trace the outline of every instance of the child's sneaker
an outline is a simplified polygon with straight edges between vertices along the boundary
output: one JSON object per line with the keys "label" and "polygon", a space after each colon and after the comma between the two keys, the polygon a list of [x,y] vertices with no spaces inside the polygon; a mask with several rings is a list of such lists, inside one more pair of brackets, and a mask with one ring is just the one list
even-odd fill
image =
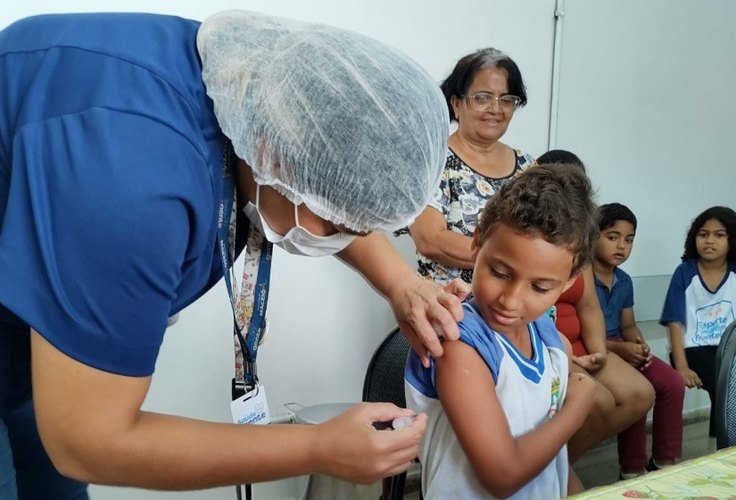
{"label": "child's sneaker", "polygon": [[651,472],[659,470],[662,468],[656,464],[653,458],[650,458],[650,460],[646,467],[646,471]]}
{"label": "child's sneaker", "polygon": [[619,480],[623,480],[632,479],[647,474],[648,468],[644,467],[646,468],[641,472],[636,472],[626,473],[621,469],[620,468],[619,476]]}

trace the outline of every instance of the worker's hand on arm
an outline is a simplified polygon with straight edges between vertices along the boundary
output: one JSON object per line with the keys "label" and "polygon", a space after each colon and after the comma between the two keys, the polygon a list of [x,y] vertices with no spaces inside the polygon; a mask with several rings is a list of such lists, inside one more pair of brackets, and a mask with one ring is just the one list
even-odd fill
{"label": "worker's hand on arm", "polygon": [[455,341],[459,336],[457,322],[463,318],[461,300],[467,296],[468,288],[452,281],[446,290],[433,282],[419,277],[404,261],[382,234],[373,233],[357,239],[338,255],[341,259],[356,269],[381,293],[390,301],[395,316],[402,331],[413,348],[421,358],[424,365],[429,367],[429,355],[436,357],[442,356],[442,348],[439,337]]}
{"label": "worker's hand on arm", "polygon": [[78,362],[57,349],[34,331],[31,336],[34,404],[39,431],[44,445],[57,469],[63,474],[85,482],[168,490],[198,489],[279,479],[322,472],[350,481],[371,482],[406,469],[417,452],[417,443],[426,426],[426,417],[419,416],[413,425],[396,432],[374,430],[371,422],[404,416],[412,412],[389,405],[359,405],[326,425],[242,425],[208,422],[140,411],[150,384],[150,377],[128,377],[101,371]]}
{"label": "worker's hand on arm", "polygon": [[424,366],[429,367],[429,356],[438,357],[442,355],[443,351],[440,338],[455,340],[460,337],[457,323],[463,317],[461,301],[468,293],[467,288],[460,284],[461,280],[453,281],[443,288],[431,281],[413,274],[405,280],[397,282],[389,297],[400,328],[414,350],[420,357]]}

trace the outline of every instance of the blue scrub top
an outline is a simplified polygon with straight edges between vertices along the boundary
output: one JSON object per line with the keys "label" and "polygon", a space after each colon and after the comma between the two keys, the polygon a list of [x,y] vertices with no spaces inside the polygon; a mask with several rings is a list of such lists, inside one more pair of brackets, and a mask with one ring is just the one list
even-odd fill
{"label": "blue scrub top", "polygon": [[[222,276],[222,267],[215,249],[217,208],[220,198],[224,138],[217,123],[201,77],[201,64],[196,48],[197,22],[176,17],[141,14],[42,15],[22,20],[0,31],[0,306],[0,350],[6,349],[0,359],[18,359],[6,350],[17,344],[18,328],[5,327],[19,320],[42,334],[53,345],[76,360],[105,371],[132,376],[151,375],[169,316],[194,301]],[[6,375],[9,370],[0,365],[0,397],[13,383]]]}

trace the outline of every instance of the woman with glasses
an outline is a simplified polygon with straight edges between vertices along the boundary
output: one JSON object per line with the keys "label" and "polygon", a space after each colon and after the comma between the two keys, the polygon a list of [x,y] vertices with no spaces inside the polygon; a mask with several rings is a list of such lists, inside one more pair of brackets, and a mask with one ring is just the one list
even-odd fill
{"label": "woman with glasses", "polygon": [[533,157],[500,142],[516,110],[527,103],[525,86],[519,69],[515,62],[504,53],[494,48],[485,48],[465,56],[458,61],[453,71],[441,85],[448,107],[450,119],[457,122],[458,128],[450,137],[443,176],[433,198],[409,230],[417,248],[418,268],[420,274],[441,283],[445,283],[459,277],[470,284],[472,278],[473,260],[471,254],[471,240],[479,215],[487,200],[503,185],[535,163]]}

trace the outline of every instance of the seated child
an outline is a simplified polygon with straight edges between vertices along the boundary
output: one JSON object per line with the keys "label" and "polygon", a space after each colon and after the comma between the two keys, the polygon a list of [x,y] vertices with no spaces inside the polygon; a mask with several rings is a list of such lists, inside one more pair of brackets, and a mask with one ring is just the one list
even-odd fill
{"label": "seated child", "polygon": [[[587,373],[597,381],[593,405],[585,422],[568,442],[568,458],[573,464],[588,450],[600,442],[616,435],[645,416],[654,403],[655,393],[651,385],[639,371],[615,354],[607,350],[604,317],[595,290],[595,283],[592,268],[588,266],[582,269],[572,286],[560,295],[555,305],[555,326],[571,343],[574,356],[571,368],[575,371]],[[565,150],[552,150],[538,157],[539,164],[567,163],[575,165],[585,172],[585,166],[575,154]],[[580,363],[587,360],[587,364]]]}
{"label": "seated child", "polygon": [[728,207],[714,206],[699,214],[692,223],[686,237],[682,262],[675,270],[671,279],[660,321],[668,330],[671,351],[670,358],[672,365],[683,379],[687,387],[702,387],[708,391],[711,403],[710,435],[715,436],[713,407],[715,402],[716,381],[715,364],[717,347],[724,330],[736,317],[736,212]]}
{"label": "seated child", "polygon": [[596,291],[605,319],[608,350],[614,353],[640,371],[652,385],[655,391],[652,431],[652,456],[647,464],[647,444],[646,415],[618,435],[618,453],[622,479],[642,475],[648,470],[654,470],[666,465],[672,465],[675,459],[681,457],[683,432],[683,406],[685,387],[683,380],[670,365],[652,355],[636,323],[633,308],[634,303],[632,279],[619,266],[627,260],[633,247],[637,222],[635,215],[625,206],[618,203],[601,205],[599,223],[600,235],[593,251],[593,267]]}
{"label": "seated child", "polygon": [[422,489],[425,499],[560,498],[568,495],[568,483],[579,485],[567,462],[566,443],[584,421],[590,408],[595,383],[589,376],[579,373],[569,374],[569,361],[563,341],[546,311],[590,261],[592,246],[597,236],[597,209],[591,198],[592,189],[587,177],[577,166],[559,165],[531,168],[506,185],[488,201],[473,237],[472,248],[474,258],[473,301],[464,305],[464,318],[459,324],[460,340],[443,343],[444,354],[425,369],[416,353],[409,356],[405,376],[407,407],[428,414],[427,430],[419,447],[422,470]]}

